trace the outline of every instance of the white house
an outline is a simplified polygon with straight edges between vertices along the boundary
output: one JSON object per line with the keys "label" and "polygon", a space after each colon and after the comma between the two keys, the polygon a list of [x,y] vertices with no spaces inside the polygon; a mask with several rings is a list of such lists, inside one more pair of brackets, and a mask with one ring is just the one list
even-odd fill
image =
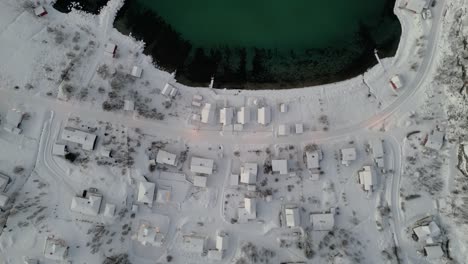
{"label": "white house", "polygon": [[427,259],[432,259],[430,260],[438,259],[443,257],[444,253],[442,249],[440,244],[437,244],[433,245],[429,245],[424,247],[424,253]]}
{"label": "white house", "polygon": [[256,219],[257,215],[256,201],[255,198],[251,198],[245,197],[243,203],[244,204],[239,207],[238,214],[240,224],[241,223],[245,223],[252,220]]}
{"label": "white house", "polygon": [[407,4],[406,5],[406,9],[407,9],[417,14],[420,14],[427,6],[427,0],[408,0]]}
{"label": "white house", "polygon": [[214,111],[214,107],[210,103],[206,103],[203,107],[201,111],[201,122],[207,124],[213,124],[215,119],[214,117],[215,115]]}
{"label": "white house", "polygon": [[131,69],[131,74],[133,77],[140,78],[142,75],[142,70],[143,72],[142,68],[141,68],[137,66],[133,66],[132,71]]}
{"label": "white house", "polygon": [[355,148],[344,148],[346,149],[341,149],[341,156],[342,164],[346,166],[350,166],[348,165],[353,161],[355,161],[357,156]]}
{"label": "white house", "polygon": [[359,182],[363,187],[364,190],[368,192],[372,192],[373,191],[373,187],[375,183],[375,176],[371,166],[365,166],[361,169],[363,170],[358,171],[359,181]]}
{"label": "white house", "polygon": [[148,205],[150,207],[152,207],[153,201],[154,200],[155,188],[156,187],[155,183],[145,181],[141,181],[139,184],[139,188],[138,192],[137,201],[140,203]]}
{"label": "white house", "polygon": [[113,57],[115,57],[117,49],[117,45],[113,43],[107,43],[105,47],[105,52],[109,55]]}
{"label": "white house", "polygon": [[288,173],[288,161],[286,160],[272,160],[272,171],[275,172],[280,173],[278,174],[284,175]]}
{"label": "white house", "polygon": [[424,242],[431,241],[433,237],[434,238],[438,237],[441,233],[441,231],[437,224],[433,221],[432,220],[429,224],[420,226],[413,228],[414,233],[418,239],[418,241],[426,241]]}
{"label": "white house", "polygon": [[165,240],[165,236],[161,231],[159,227],[154,227],[149,224],[149,223],[144,222],[139,226],[136,238],[142,245],[147,246],[158,246],[156,247],[162,246]]}
{"label": "white house", "polygon": [[285,124],[280,124],[278,127],[278,135],[281,136],[285,136],[289,134],[289,126]]}
{"label": "white house", "polygon": [[115,215],[116,207],[114,204],[106,203],[104,211],[104,213],[103,213],[105,217],[111,218]]}
{"label": "white house", "polygon": [[221,109],[220,110],[220,123],[224,125],[222,126],[231,125],[233,122],[234,112],[232,108],[223,108]]}
{"label": "white house", "polygon": [[213,173],[214,161],[215,160],[202,158],[196,157],[192,157],[190,167],[191,172],[199,174],[211,175]]}
{"label": "white house", "polygon": [[7,113],[4,128],[8,132],[16,134],[19,134],[23,131],[19,127],[23,119],[24,113],[21,111],[17,109],[9,109]]}
{"label": "white house", "polygon": [[184,235],[183,238],[183,244],[182,246],[183,250],[194,253],[202,254],[205,248],[205,242],[206,238],[202,236],[196,235]]}
{"label": "white house", "polygon": [[67,148],[68,147],[64,144],[56,143],[53,146],[52,153],[53,155],[60,156],[64,156],[68,153]]}
{"label": "white house", "polygon": [[306,154],[306,161],[307,169],[311,170],[312,169],[319,169],[320,167],[320,162],[322,158],[322,151],[320,150],[316,150],[314,151],[307,151]]}
{"label": "white house", "polygon": [[268,125],[271,121],[271,109],[269,106],[265,106],[258,109],[258,123],[264,125]]}
{"label": "white house", "polygon": [[258,167],[257,163],[245,163],[241,168],[240,182],[246,184],[251,185],[255,185],[257,180],[258,171]]}
{"label": "white house", "polygon": [[376,162],[377,167],[382,168],[384,167],[384,156],[383,143],[381,139],[376,139],[371,141],[372,152],[374,159],[375,164]]}
{"label": "white house", "polygon": [[285,208],[284,212],[285,214],[285,218],[286,226],[289,227],[295,227],[300,226],[300,212],[298,207],[294,207],[296,208]]}
{"label": "white house", "polygon": [[51,237],[47,237],[46,239],[43,253],[45,258],[56,261],[61,261],[65,260],[68,256],[68,250],[69,248],[64,240]]}
{"label": "white house", "polygon": [[250,122],[251,117],[250,112],[250,108],[246,107],[241,107],[239,111],[237,113],[237,121],[239,124],[243,124],[243,125]]}
{"label": "white house", "polygon": [[443,132],[435,130],[433,130],[428,136],[427,142],[426,142],[425,146],[428,148],[436,150],[440,150],[442,148],[444,141],[445,134]]}
{"label": "white house", "polygon": [[157,154],[156,161],[156,163],[161,164],[176,166],[177,158],[176,154],[173,154],[163,150],[159,150]]}
{"label": "white house", "polygon": [[334,218],[334,214],[330,213],[322,213],[314,214],[314,213],[310,215],[310,221],[312,225],[313,230],[318,231],[329,231],[333,230],[335,222]]}
{"label": "white house", "polygon": [[82,149],[90,151],[94,149],[97,137],[96,135],[86,132],[70,127],[65,127],[62,132],[62,140],[63,140],[75,143],[81,146]]}
{"label": "white house", "polygon": [[195,175],[194,177],[193,184],[194,186],[201,187],[207,187],[207,181],[208,177],[203,175]]}
{"label": "white house", "polygon": [[97,216],[99,213],[102,201],[103,198],[101,194],[98,193],[92,189],[88,189],[90,190],[84,191],[84,196],[76,196],[72,198],[71,206],[71,210],[77,213],[78,213],[91,216]]}

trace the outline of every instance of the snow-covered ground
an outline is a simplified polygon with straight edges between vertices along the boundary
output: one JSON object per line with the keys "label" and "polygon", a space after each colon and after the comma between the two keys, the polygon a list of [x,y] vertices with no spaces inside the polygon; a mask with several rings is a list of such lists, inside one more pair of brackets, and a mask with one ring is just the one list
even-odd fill
{"label": "snow-covered ground", "polygon": [[[124,0],[111,0],[98,16],[75,11],[65,15],[56,11],[45,0],[46,17],[35,17],[31,0],[2,0],[0,6],[0,171],[11,179],[4,192],[11,199],[0,212],[0,219],[5,225],[0,236],[0,263],[24,263],[25,257],[45,263],[137,263],[465,263],[468,258],[466,208],[466,126],[463,80],[468,22],[465,0],[437,0],[431,8],[432,18],[427,20],[396,5],[395,11],[402,24],[402,36],[397,54],[359,76],[346,81],[322,86],[270,91],[230,90],[189,87],[177,83],[173,75],[155,68],[151,58],[142,53],[144,44],[120,33],[112,27],[114,17]],[[251,110],[251,120],[240,130],[216,122],[205,124],[191,118],[201,112],[201,107],[193,105],[194,95],[202,96],[201,105],[209,103],[214,107],[214,120],[219,120],[220,108],[233,107],[235,113],[244,106]],[[444,256],[431,261],[421,253],[425,243],[412,240],[412,230],[421,218],[433,217],[443,232],[431,242],[442,245]],[[84,192],[97,192],[103,201],[97,215],[83,215],[71,209],[72,200]],[[62,139],[65,127],[72,127],[98,135],[94,150],[89,151]],[[214,160],[214,170],[206,179],[206,187],[194,186],[200,179],[189,167],[194,156]],[[68,254],[62,262],[55,262],[43,253],[47,237],[63,239],[68,247]],[[245,163],[257,163],[258,172],[254,188],[232,183],[232,174],[239,174]],[[314,180],[305,162],[305,153],[314,144],[322,150],[319,178]],[[7,114],[12,108],[25,112],[19,136],[4,130]],[[317,231],[310,219],[310,214],[334,212],[334,227],[329,231]],[[138,203],[141,182],[153,182],[156,190],[152,206]],[[368,164],[374,171],[373,192],[365,192],[359,182],[359,171]],[[177,163],[173,165],[151,163],[161,150],[176,154]],[[434,130],[447,132],[441,149],[430,149],[427,144]],[[285,208],[299,208],[298,226],[285,228]],[[265,126],[257,123],[257,107],[270,106],[272,110],[271,122]],[[372,143],[382,139],[384,168],[376,168]],[[341,163],[340,149],[356,148],[356,159],[347,166]],[[288,173],[281,175],[272,171],[271,162],[277,159],[287,159]],[[55,143],[64,143],[76,159],[53,155]],[[222,259],[214,259],[217,236],[221,232],[226,238]],[[254,199],[256,216],[250,221],[244,221],[247,204],[245,197]],[[396,74],[401,77],[404,86],[396,92],[390,88],[389,79]],[[141,238],[155,231],[160,239],[143,246]],[[174,98],[162,94],[166,84],[178,90]],[[141,78],[129,76],[134,65],[143,70]],[[202,249],[187,246],[187,241],[204,241]],[[118,45],[115,58],[105,51],[112,44]],[[302,123],[305,132],[296,135],[293,128]],[[280,125],[287,125],[287,135],[279,136]],[[134,102],[135,110],[124,110],[126,102]],[[287,112],[280,111],[280,104],[287,104]],[[110,215],[107,209],[113,206],[116,212]]]}

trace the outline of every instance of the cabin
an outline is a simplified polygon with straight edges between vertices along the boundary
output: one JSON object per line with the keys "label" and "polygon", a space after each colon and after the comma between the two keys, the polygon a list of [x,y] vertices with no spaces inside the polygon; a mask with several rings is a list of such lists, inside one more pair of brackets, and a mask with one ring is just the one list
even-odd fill
{"label": "cabin", "polygon": [[97,137],[96,135],[76,129],[76,128],[69,127],[65,127],[62,132],[62,140],[72,142],[77,144],[84,150],[90,151],[94,149]]}
{"label": "cabin", "polygon": [[44,7],[40,5],[35,8],[34,9],[34,14],[38,17],[42,17],[47,15],[48,13]]}
{"label": "cabin", "polygon": [[91,188],[87,190],[84,190],[82,196],[76,196],[72,198],[71,206],[71,210],[77,213],[90,216],[98,216],[101,207],[102,199],[103,199],[102,194],[98,193],[96,189]]}
{"label": "cabin", "polygon": [[269,106],[265,106],[258,109],[258,123],[262,125],[268,125],[271,121],[271,109]]}
{"label": "cabin", "polygon": [[137,200],[138,203],[144,204],[150,206],[148,207],[152,207],[153,203],[156,186],[155,183],[145,181],[141,181],[139,184]]}

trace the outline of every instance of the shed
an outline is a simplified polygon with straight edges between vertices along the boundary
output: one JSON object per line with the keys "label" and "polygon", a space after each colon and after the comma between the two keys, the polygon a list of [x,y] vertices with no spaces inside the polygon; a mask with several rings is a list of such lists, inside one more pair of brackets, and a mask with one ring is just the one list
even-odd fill
{"label": "shed", "polygon": [[417,14],[423,13],[422,12],[427,6],[427,0],[408,0],[406,7],[406,9],[407,9]]}
{"label": "shed", "polygon": [[19,127],[23,119],[24,113],[21,111],[17,109],[10,109],[7,113],[6,117],[6,121],[4,127],[5,130],[11,133],[20,134],[22,131]]}
{"label": "shed", "polygon": [[53,155],[60,156],[65,156],[67,153],[67,146],[65,144],[55,143],[53,146],[52,153]]}
{"label": "shed", "polygon": [[364,190],[370,192],[374,191],[373,190],[373,187],[375,183],[375,178],[374,173],[371,167],[372,166],[364,166],[363,169],[358,172],[359,179],[359,183],[362,185]]}
{"label": "shed", "polygon": [[177,95],[178,91],[179,90],[175,87],[173,87],[170,92],[169,95],[171,97],[175,97]]}
{"label": "shed", "polygon": [[428,135],[428,139],[425,145],[428,148],[436,150],[440,150],[442,148],[444,141],[445,134],[443,132],[435,130],[434,130]]}
{"label": "shed", "polygon": [[190,170],[194,173],[209,175],[213,174],[214,160],[196,157],[192,157],[191,161]]}
{"label": "shed", "polygon": [[116,207],[114,204],[106,203],[104,211],[104,216],[110,218],[114,216],[115,215]]}
{"label": "shed", "polygon": [[227,249],[227,236],[223,233],[218,233],[216,236],[216,249],[222,251],[226,249]]}
{"label": "shed", "polygon": [[296,208],[285,208],[284,212],[285,214],[286,226],[289,227],[296,227],[300,225],[300,215],[299,208],[295,207]]}
{"label": "shed", "polygon": [[224,126],[229,125],[231,125],[233,120],[234,113],[232,108],[224,108],[220,109],[220,123],[224,125]]}
{"label": "shed", "polygon": [[285,113],[288,111],[288,107],[287,104],[283,103],[281,103],[280,106],[280,111],[281,113]]}
{"label": "shed", "polygon": [[171,92],[171,88],[172,88],[170,84],[168,83],[166,83],[161,92],[161,94],[165,96],[169,96],[170,92]]}
{"label": "shed", "polygon": [[284,175],[288,173],[288,161],[286,160],[272,160],[272,170],[273,172],[277,172],[282,175]]}
{"label": "shed", "polygon": [[142,76],[142,72],[143,70],[139,67],[137,66],[133,66],[132,71],[131,69],[131,74],[133,77],[140,78]]}
{"label": "shed", "polygon": [[295,124],[295,133],[298,134],[303,134],[304,130],[303,124],[302,123],[299,123]]}
{"label": "shed", "polygon": [[233,174],[235,173],[231,174],[230,179],[230,185],[233,186],[238,186],[239,184],[239,174]]}
{"label": "shed", "polygon": [[0,174],[0,192],[3,192],[6,188],[6,187],[10,181],[10,177],[1,173]]}
{"label": "shed", "polygon": [[107,43],[105,47],[105,52],[113,57],[115,57],[117,49],[117,45],[113,43]]}
{"label": "shed", "polygon": [[330,213],[322,213],[314,214],[314,213],[310,215],[310,222],[311,220],[313,230],[318,231],[329,231],[333,230],[335,221],[334,218],[334,214]]}
{"label": "shed", "polygon": [[206,103],[203,107],[201,111],[201,122],[207,124],[213,124],[215,119],[214,118],[214,107],[212,107],[212,104],[208,103]]}
{"label": "shed", "polygon": [[438,259],[442,257],[443,257],[444,253],[442,249],[440,244],[437,244],[433,245],[429,245],[424,247],[424,252],[426,256],[427,259]]}
{"label": "shed", "polygon": [[194,179],[193,185],[199,187],[207,187],[207,178],[206,176],[196,175],[195,174]]}
{"label": "shed", "polygon": [[268,125],[271,121],[271,110],[269,106],[265,106],[258,109],[258,123],[264,125]]}
{"label": "shed", "polygon": [[250,112],[250,108],[246,107],[241,107],[237,114],[237,121],[239,124],[243,124],[243,125],[249,122],[250,122],[251,117]]}
{"label": "shed", "polygon": [[44,7],[40,5],[35,8],[34,9],[34,14],[39,17],[42,17],[48,14],[48,13]]}
{"label": "shed", "polygon": [[142,203],[152,207],[153,202],[154,198],[155,190],[156,187],[154,183],[145,181],[141,181],[139,184],[139,187],[137,201],[140,203]]}
{"label": "shed", "polygon": [[134,111],[135,107],[134,101],[130,100],[124,100],[124,110],[127,111]]}
{"label": "shed", "polygon": [[9,197],[5,194],[4,193],[0,193],[0,208],[5,208],[9,201]]}
{"label": "shed", "polygon": [[156,161],[156,163],[169,165],[174,166],[178,165],[177,164],[177,158],[176,154],[173,154],[163,150],[159,150],[157,154]]}

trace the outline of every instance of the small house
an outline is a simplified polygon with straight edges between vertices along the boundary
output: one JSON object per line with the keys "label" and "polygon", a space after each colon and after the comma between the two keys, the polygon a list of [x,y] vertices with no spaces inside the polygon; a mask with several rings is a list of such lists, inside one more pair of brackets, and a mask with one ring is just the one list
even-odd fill
{"label": "small house", "polygon": [[42,17],[48,14],[48,13],[44,7],[40,5],[35,8],[34,9],[34,14],[38,17]]}
{"label": "small house", "polygon": [[64,144],[56,143],[53,146],[52,153],[53,155],[60,156],[64,156],[68,153],[67,148],[68,147]]}
{"label": "small house", "polygon": [[356,150],[355,148],[343,148],[345,149],[341,149],[341,156],[342,164],[346,166],[349,166],[351,162],[356,160],[357,157]]}
{"label": "small house", "polygon": [[56,261],[61,261],[65,260],[68,256],[68,252],[69,248],[64,240],[51,237],[47,237],[46,239],[43,253],[45,258]]}
{"label": "small house", "polygon": [[239,174],[232,173],[230,177],[230,185],[233,186],[238,186],[239,184]]}
{"label": "small house", "polygon": [[98,193],[96,189],[91,188],[83,191],[83,196],[76,196],[72,198],[71,206],[71,210],[77,213],[90,216],[97,216],[100,210],[103,197],[100,193]]}
{"label": "small house", "polygon": [[62,132],[62,140],[63,140],[75,143],[79,145],[83,150],[87,150],[90,151],[94,149],[97,137],[96,135],[86,132],[70,127],[65,127]]}
{"label": "small house", "polygon": [[157,154],[156,161],[156,163],[161,164],[169,165],[172,166],[176,166],[177,164],[177,158],[176,154],[173,154],[163,150],[159,150]]}
{"label": "small house", "polygon": [[296,227],[300,226],[300,212],[298,207],[293,207],[295,208],[285,208],[284,210],[286,226],[289,227]]}
{"label": "small house", "polygon": [[137,66],[133,66],[132,70],[131,71],[131,76],[138,78],[141,78],[142,74],[142,70],[143,72],[142,68],[141,68]]}
{"label": "small house", "polygon": [[239,111],[237,113],[237,123],[244,125],[247,123],[249,123],[251,118],[250,112],[250,108],[246,107],[241,107]]}
{"label": "small house", "polygon": [[107,54],[114,58],[116,54],[117,49],[117,45],[113,43],[107,43],[105,47],[105,50],[106,54]]}
{"label": "small house", "polygon": [[201,111],[201,122],[207,124],[213,124],[215,119],[214,117],[215,113],[214,112],[214,108],[211,103],[206,103],[203,107]]}
{"label": "small house", "polygon": [[372,166],[365,166],[361,169],[363,170],[358,171],[359,181],[360,184],[362,185],[363,189],[364,190],[368,192],[372,192],[375,182],[375,178],[374,173],[371,167]]}
{"label": "small house", "polygon": [[272,160],[272,171],[281,175],[286,175],[288,172],[288,161],[286,160]]}
{"label": "small house", "polygon": [[239,220],[240,223],[245,223],[252,220],[256,219],[257,215],[256,199],[255,198],[251,198],[245,197],[243,202],[244,203],[240,205],[238,212]]}
{"label": "small house", "polygon": [[335,222],[333,213],[312,213],[310,216],[310,221],[312,225],[313,230],[316,231],[329,231],[333,230]]}
{"label": "small house", "polygon": [[278,135],[281,136],[285,136],[289,134],[289,126],[285,124],[280,124],[278,127]]}
{"label": "small house", "polygon": [[258,169],[258,165],[255,163],[245,163],[241,168],[240,182],[244,184],[246,184],[251,188],[249,189],[255,190],[255,186],[257,181]]}
{"label": "small house", "polygon": [[268,125],[271,121],[271,110],[269,106],[265,106],[258,109],[258,123],[262,125]]}
{"label": "small house", "polygon": [[304,130],[304,127],[302,123],[299,123],[295,124],[295,133],[298,134],[303,134]]}
{"label": "small house", "polygon": [[138,194],[137,198],[137,202],[148,205],[150,207],[152,207],[153,201],[154,200],[155,188],[156,188],[155,183],[145,181],[141,181],[139,184]]}
{"label": "small house", "polygon": [[196,157],[192,157],[190,167],[191,172],[198,174],[211,175],[213,172],[214,165],[214,161],[215,160]]}
{"label": "small house", "polygon": [[184,235],[183,238],[183,242],[182,249],[185,251],[193,253],[201,254],[204,252],[205,248],[205,242],[206,238],[202,236],[196,235]]}
{"label": "small house", "polygon": [[220,109],[220,122],[223,126],[230,125],[232,124],[234,113],[232,108],[224,108]]}

